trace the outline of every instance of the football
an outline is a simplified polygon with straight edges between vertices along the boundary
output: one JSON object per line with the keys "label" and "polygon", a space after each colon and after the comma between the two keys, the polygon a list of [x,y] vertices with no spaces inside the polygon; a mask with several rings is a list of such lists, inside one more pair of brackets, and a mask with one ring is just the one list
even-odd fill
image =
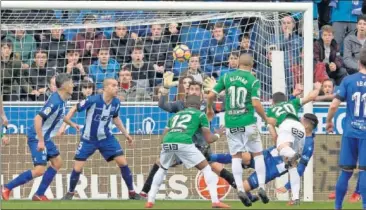
{"label": "football", "polygon": [[173,53],[173,55],[174,59],[180,62],[188,61],[189,60],[191,56],[191,52],[188,46],[183,44],[179,45],[178,45],[174,48]]}

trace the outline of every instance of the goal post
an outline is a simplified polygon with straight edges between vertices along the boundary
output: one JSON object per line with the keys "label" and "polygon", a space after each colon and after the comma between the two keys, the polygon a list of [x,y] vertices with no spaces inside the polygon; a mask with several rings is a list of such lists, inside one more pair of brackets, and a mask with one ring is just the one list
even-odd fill
{"label": "goal post", "polygon": [[[298,12],[302,13],[303,60],[302,58],[304,95],[307,95],[313,88],[313,3],[279,3],[257,2],[253,3],[247,2],[168,2],[124,1],[16,1],[1,1],[1,10],[65,10],[69,11],[80,10],[94,10],[145,11],[153,14],[160,13],[160,15],[151,19],[131,20],[128,19],[122,22],[129,26],[134,24],[139,25],[159,23],[159,24],[173,22],[191,22],[204,20],[212,21],[210,20],[235,18],[251,13],[260,17],[270,17],[265,13],[290,12]],[[134,137],[145,143],[149,140],[155,140],[149,144],[158,156],[158,150],[153,143],[157,143],[159,139],[159,134],[153,133],[152,130],[163,129],[158,126],[152,117],[154,113],[145,113],[150,110],[158,113],[157,102],[150,102],[132,102],[122,103],[125,105],[124,114],[132,116],[134,111],[137,115],[133,116],[135,122],[144,116],[152,115],[143,119],[139,124],[143,124],[143,129],[138,130],[138,125],[128,124],[129,130],[134,130],[136,136],[141,132],[145,134],[143,137]],[[313,201],[313,162],[311,159],[308,164],[304,177],[303,188],[303,199],[306,201]],[[44,20],[44,22],[27,25],[23,24],[17,25],[16,23],[8,24],[2,24],[2,28],[10,30],[22,26],[32,29],[51,29],[53,26],[51,21]],[[135,154],[134,150],[128,150],[129,154],[127,156],[131,158],[130,164],[136,164],[148,162],[152,165],[155,157],[140,157],[132,159]],[[26,102],[7,102],[9,112],[21,112],[21,106],[32,106],[32,103]],[[76,148],[77,137],[73,134],[72,141],[72,148],[67,145],[63,145],[63,149],[67,149],[67,160],[71,162],[72,158],[72,154]],[[114,185],[117,181],[116,176],[111,174],[110,181],[104,188],[109,188],[113,192],[110,198],[116,198],[117,192]],[[79,28],[81,24],[74,24],[70,22],[61,23],[61,27],[69,29],[75,29]],[[272,70],[272,90],[275,90],[274,84],[284,84],[275,78],[279,75],[273,73],[279,69]],[[96,23],[95,26],[112,27],[117,26],[120,22],[111,22]],[[277,20],[266,20],[269,24],[268,28],[272,29],[278,26]],[[192,12],[192,15],[187,14],[175,17],[172,15],[167,15],[171,12]],[[108,197],[104,194],[99,194],[98,189],[92,189],[91,193],[102,199]],[[303,107],[304,112],[313,112],[313,105],[310,103]],[[259,27],[264,32],[258,33],[260,36],[265,35],[269,36],[270,31]],[[159,121],[165,121],[168,115],[159,115]],[[92,186],[99,184],[96,177],[91,177],[93,183]],[[177,186],[182,183],[170,179],[171,184]],[[141,166],[139,170],[146,175],[146,167]],[[25,139],[22,137],[16,140],[18,146]],[[144,148],[135,153],[139,155],[148,150]],[[182,192],[187,194],[195,187],[191,184],[189,190]],[[84,177],[81,184],[80,188],[85,189]],[[187,179],[182,176],[177,175],[176,180],[183,179]],[[184,197],[172,196],[169,198],[184,199]],[[28,149],[27,148],[16,150],[20,153]],[[95,164],[101,164],[104,159],[98,160]],[[66,168],[66,173],[70,173],[70,168]],[[122,186],[125,195],[126,190],[126,186]],[[42,103],[33,103],[39,107]],[[12,161],[7,159],[2,158],[2,161]],[[103,167],[96,172],[103,172]],[[62,184],[62,177],[57,180]],[[284,65],[273,65],[272,68]],[[29,118],[24,124],[29,124]],[[63,191],[56,191],[61,195]],[[134,179],[142,179],[140,176]],[[19,197],[21,193],[17,191]],[[20,107],[11,107],[20,105]],[[196,196],[191,198],[200,198]],[[91,174],[95,171],[90,171]],[[141,186],[136,187],[141,189]]]}

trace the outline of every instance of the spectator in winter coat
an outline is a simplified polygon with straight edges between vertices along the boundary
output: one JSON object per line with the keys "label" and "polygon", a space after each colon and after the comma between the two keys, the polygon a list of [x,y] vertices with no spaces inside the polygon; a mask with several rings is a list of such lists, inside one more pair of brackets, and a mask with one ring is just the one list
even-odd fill
{"label": "spectator in winter coat", "polygon": [[117,60],[120,64],[125,64],[130,62],[131,60],[130,54],[132,49],[135,44],[135,40],[130,34],[128,31],[127,27],[123,25],[118,25],[120,26],[116,26],[111,38],[111,54],[113,58]]}
{"label": "spectator in winter coat", "polygon": [[106,38],[103,34],[103,32],[99,31],[95,28],[93,28],[89,25],[95,23],[95,17],[91,15],[88,15],[84,18],[83,23],[86,28],[78,33],[74,39],[76,42],[77,49],[80,50],[83,65],[88,66],[95,62],[94,61],[98,60],[98,53],[101,48],[104,48],[109,47],[109,43]]}
{"label": "spectator in winter coat", "polygon": [[204,43],[201,51],[201,55],[202,63],[204,67],[204,71],[209,75],[218,76],[218,72],[219,72],[222,66],[227,66],[227,63],[226,63],[233,48],[233,44],[234,40],[230,37],[225,37],[224,28],[224,24],[220,22],[217,22],[214,27],[212,33],[212,38]]}
{"label": "spectator in winter coat", "polygon": [[190,76],[194,78],[194,82],[195,81],[202,84],[207,75],[201,72],[200,63],[200,58],[198,54],[192,54],[190,59],[189,60],[188,65],[188,69],[182,72],[183,73],[179,76],[181,77],[185,77]]}
{"label": "spectator in winter coat", "polygon": [[172,47],[169,37],[162,36],[163,34],[163,25],[157,24],[155,24],[151,26],[151,36],[147,37],[144,42],[144,47],[148,61],[152,63],[154,66],[155,71],[156,71],[162,74],[166,71],[171,71],[173,66],[173,62]]}
{"label": "spectator in winter coat", "polygon": [[44,37],[43,38],[39,44],[40,48],[41,48],[48,51],[48,67],[53,67],[62,68],[62,69],[66,66],[65,57],[67,46],[68,44],[65,38],[63,33],[63,29],[59,28],[54,28],[50,30],[50,34],[42,34],[41,37]]}
{"label": "spectator in winter coat", "polygon": [[152,99],[152,94],[149,90],[138,87],[136,82],[132,81],[132,76],[131,72],[128,68],[124,67],[123,66],[120,72],[119,71],[119,76],[118,80],[119,84],[119,91],[118,96],[121,101],[126,101],[130,102],[135,101],[151,101]]}
{"label": "spectator in winter coat", "polygon": [[334,39],[332,26],[326,25],[322,27],[322,33],[321,38],[314,43],[314,50],[313,48],[315,64],[317,68],[324,68],[326,71],[329,77],[335,81],[338,86],[342,80],[347,74],[346,70],[343,68],[343,63],[342,58],[340,54],[338,45]]}
{"label": "spectator in winter coat", "polygon": [[357,24],[357,30],[354,31],[347,35],[347,36],[344,41],[344,51],[343,58],[344,66],[346,67],[348,74],[352,74],[358,72],[358,68],[359,54],[361,49],[364,45],[366,38],[366,16],[360,16],[358,21]]}
{"label": "spectator in winter coat", "polygon": [[23,70],[24,74],[28,76],[28,82],[31,87],[33,90],[30,95],[31,99],[33,100],[37,100],[44,99],[44,97],[39,98],[40,95],[44,95],[47,89],[48,81],[50,81],[50,78],[56,75],[56,70],[53,68],[48,68],[47,65],[47,61],[48,53],[42,49],[38,49],[35,53],[34,59],[35,61],[32,65],[30,70],[29,71]]}
{"label": "spectator in winter coat", "polygon": [[102,92],[103,84],[104,79],[109,78],[113,78],[117,79],[117,75],[120,68],[120,66],[118,62],[114,59],[110,58],[110,55],[109,48],[101,48],[98,53],[98,59],[94,64],[89,67],[89,75],[93,80],[96,86],[96,90],[99,94],[100,93]]}
{"label": "spectator in winter coat", "polygon": [[7,35],[6,39],[10,40],[13,44],[13,48],[14,57],[19,58],[22,62],[22,68],[26,69],[30,67],[33,61],[33,53],[36,48],[36,43],[32,34],[27,34],[25,30],[17,30],[12,33]]}
{"label": "spectator in winter coat", "polygon": [[1,45],[1,62],[0,71],[1,87],[4,101],[14,101],[21,100],[20,95],[23,91],[26,95],[33,90],[28,88],[27,80],[21,75],[21,61],[17,60],[13,57],[12,48],[13,45],[10,40],[2,40]]}

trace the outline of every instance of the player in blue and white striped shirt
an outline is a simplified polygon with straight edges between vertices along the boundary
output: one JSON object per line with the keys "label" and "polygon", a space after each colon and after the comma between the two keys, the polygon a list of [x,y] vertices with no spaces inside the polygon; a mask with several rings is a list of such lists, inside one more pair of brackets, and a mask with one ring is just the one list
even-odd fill
{"label": "player in blue and white striped shirt", "polygon": [[132,138],[126,130],[119,116],[120,102],[117,98],[118,88],[118,82],[114,79],[109,78],[104,80],[103,85],[103,94],[99,94],[90,96],[73,107],[64,119],[66,123],[78,130],[79,130],[79,126],[70,120],[76,112],[81,112],[86,110],[86,121],[82,131],[80,143],[76,151],[74,168],[71,174],[68,194],[64,196],[63,200],[71,200],[76,192],[74,192],[84,165],[87,159],[98,149],[106,161],[110,161],[114,160],[120,168],[122,176],[129,190],[129,199],[140,199],[139,195],[135,193],[133,186],[133,181],[132,174],[129,168],[122,148],[119,143],[113,135],[110,129],[111,120],[116,126],[125,136],[129,144],[132,144]]}
{"label": "player in blue and white striped shirt", "polygon": [[[72,95],[74,86],[71,78],[69,74],[59,74],[56,79],[57,92],[52,94],[44,106],[34,119],[34,125],[30,127],[27,134],[28,144],[31,153],[34,166],[33,170],[28,170],[24,172],[4,186],[2,193],[3,200],[8,200],[11,190],[18,186],[22,185],[39,176],[43,176],[40,186],[32,199],[39,201],[44,201],[48,200],[44,194],[59,169],[61,168],[62,162],[58,149],[52,140],[55,135],[62,124],[62,120],[65,114],[65,106],[66,102]],[[51,162],[51,166],[46,169],[47,163],[49,161]]]}

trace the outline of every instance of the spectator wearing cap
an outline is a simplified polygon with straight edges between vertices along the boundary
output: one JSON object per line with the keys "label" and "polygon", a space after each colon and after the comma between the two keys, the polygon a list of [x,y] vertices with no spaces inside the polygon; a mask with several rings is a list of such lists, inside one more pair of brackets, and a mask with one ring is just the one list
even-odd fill
{"label": "spectator wearing cap", "polygon": [[95,16],[91,15],[87,15],[83,20],[83,24],[85,25],[85,29],[82,30],[78,33],[74,39],[75,42],[76,40],[76,49],[80,50],[83,66],[87,66],[91,65],[94,61],[98,60],[98,54],[99,50],[103,47],[104,48],[109,47],[109,43],[104,35],[102,31],[99,31],[95,28],[89,25],[95,23]]}
{"label": "spectator wearing cap", "polygon": [[91,77],[96,86],[96,90],[99,94],[102,91],[104,79],[109,78],[113,78],[117,79],[117,75],[120,68],[120,64],[114,59],[110,58],[110,49],[108,48],[101,48],[98,53],[98,59],[94,64],[89,67],[89,77]]}
{"label": "spectator wearing cap", "polygon": [[154,68],[154,64],[149,62],[145,60],[144,49],[144,48],[140,46],[135,46],[131,53],[131,63],[126,65],[126,68],[131,70],[132,76],[132,80],[136,82],[137,82],[138,87],[140,87],[146,89],[154,86],[155,82],[155,78],[157,77],[161,78],[162,76],[161,72],[156,72]]}
{"label": "spectator wearing cap", "polygon": [[201,71],[200,62],[200,56],[197,54],[192,54],[192,55],[189,60],[188,65],[188,69],[182,72],[180,76],[181,77],[185,77],[190,76],[194,78],[194,82],[195,81],[202,84],[207,75],[205,74]]}
{"label": "spectator wearing cap", "polygon": [[63,33],[64,30],[55,24],[52,29],[46,33],[41,34],[41,37],[43,37],[38,44],[40,48],[41,48],[48,51],[48,66],[51,67],[64,67],[66,63],[65,60],[66,53],[67,47],[68,44],[64,34]]}
{"label": "spectator wearing cap", "polygon": [[212,38],[209,40],[204,42],[201,51],[201,61],[204,67],[204,71],[209,75],[218,76],[217,74],[223,66],[227,66],[227,63],[230,53],[234,47],[234,40],[229,36],[225,36],[225,31],[224,23],[220,22],[216,22],[214,26],[212,32]]}
{"label": "spectator wearing cap", "polygon": [[29,84],[33,90],[30,95],[31,99],[34,100],[39,100],[38,97],[43,94],[45,94],[46,89],[47,85],[50,80],[50,78],[56,75],[56,70],[53,68],[48,68],[47,66],[47,62],[48,52],[42,49],[38,49],[35,53],[34,58],[34,62],[32,65],[30,70],[25,70],[23,71],[24,75],[28,77],[28,82]]}
{"label": "spectator wearing cap", "polygon": [[15,59],[12,50],[13,45],[10,40],[1,40],[1,63],[0,70],[1,88],[3,95],[3,101],[14,101],[21,100],[20,92],[23,92],[27,94],[31,92],[32,90],[28,88],[28,84],[26,79],[22,77],[21,71],[21,61]]}
{"label": "spectator wearing cap", "polygon": [[135,39],[137,35],[135,34],[132,38],[132,34],[130,34],[126,26],[122,25],[117,25],[115,28],[111,38],[111,54],[113,58],[114,58],[121,64],[129,63],[131,60],[131,56],[130,58],[131,51],[135,44]]}
{"label": "spectator wearing cap", "polygon": [[337,43],[334,39],[332,26],[326,25],[322,27],[322,33],[321,38],[314,43],[314,47],[313,51],[314,55],[314,60],[316,63],[316,68],[321,68],[325,70],[329,78],[333,78],[338,86],[342,80],[347,74],[346,70],[343,67],[343,63],[341,55],[340,57],[339,47]]}
{"label": "spectator wearing cap", "polygon": [[361,50],[364,45],[366,38],[366,15],[363,15],[358,18],[357,26],[356,27],[357,29],[348,34],[346,38],[344,40],[344,50],[343,59],[344,65],[348,73],[349,74],[353,74],[358,72],[358,64],[360,53]]}
{"label": "spectator wearing cap", "polygon": [[137,86],[136,82],[132,81],[132,75],[130,70],[125,66],[124,65],[119,72],[118,82],[119,84],[119,91],[118,96],[121,101],[133,102],[134,101],[151,101],[152,99],[152,93],[148,89],[144,89]]}
{"label": "spectator wearing cap", "polygon": [[171,71],[173,66],[173,62],[172,47],[169,37],[163,36],[163,25],[159,24],[153,24],[151,27],[151,32],[150,36],[146,37],[144,41],[144,49],[146,53],[146,59],[153,64],[154,69],[156,72],[161,74],[161,78],[164,72],[167,71]]}
{"label": "spectator wearing cap", "polygon": [[34,38],[33,35],[29,34],[24,30],[15,30],[6,36],[6,39],[10,40],[12,42],[13,46],[12,50],[15,55],[15,57],[20,59],[22,62],[22,68],[26,69],[30,67],[33,61],[33,54],[36,48],[36,43]]}

